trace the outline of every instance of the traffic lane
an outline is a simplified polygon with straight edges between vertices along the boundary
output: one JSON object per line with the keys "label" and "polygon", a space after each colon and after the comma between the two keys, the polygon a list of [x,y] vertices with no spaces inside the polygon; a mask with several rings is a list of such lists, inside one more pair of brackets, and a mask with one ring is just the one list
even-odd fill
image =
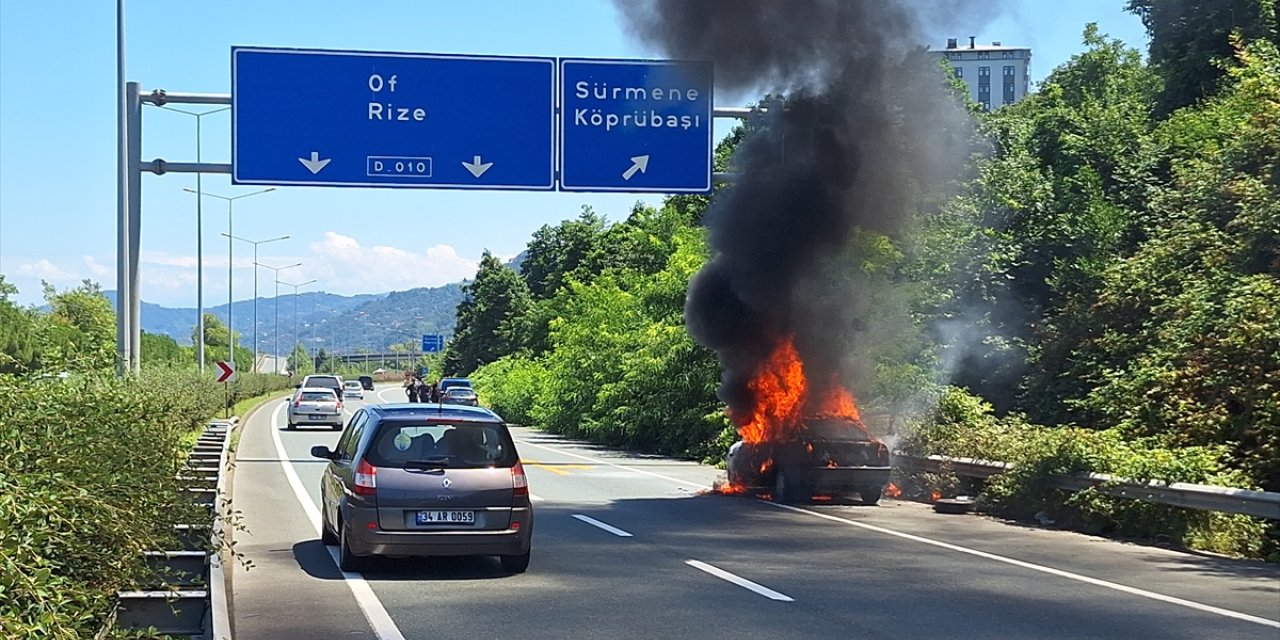
{"label": "traffic lane", "polygon": [[[515,577],[504,573],[494,558],[372,559],[362,575],[405,636],[476,637],[475,619],[484,620],[483,633],[487,636],[507,633],[536,638],[586,637],[591,638],[702,637],[707,616],[730,615],[734,622],[723,627],[744,638],[771,638],[797,630],[795,623],[778,624],[775,614],[762,615],[757,596],[685,566],[685,557],[646,545],[635,545],[574,518],[582,509],[553,507],[539,502],[536,506],[531,571]],[[284,431],[281,416],[275,421],[285,448],[312,501],[319,505],[318,485],[324,464],[299,464],[304,451],[337,436],[325,430]],[[295,544],[302,566],[318,579],[331,575],[331,562],[313,555],[308,563],[301,554],[319,543],[314,540]],[[495,615],[493,602],[502,601],[501,615]],[[692,598],[701,601],[695,608],[686,605]],[[351,402],[347,408],[354,411],[359,405]]]}
{"label": "traffic lane", "polygon": [[945,515],[935,513],[930,505],[909,502],[887,501],[879,508],[844,506],[803,505],[805,509],[938,540],[1023,561],[1061,569],[1117,583],[1261,617],[1280,620],[1280,567],[1264,563],[1117,541],[1073,532],[1048,529],[973,515]]}
{"label": "traffic lane", "polygon": [[510,427],[522,459],[541,460],[545,459],[562,464],[584,464],[602,467],[600,471],[626,472],[627,476],[635,475],[657,480],[676,483],[692,491],[709,489],[723,472],[713,467],[683,460],[662,456],[624,452],[606,447],[522,427]]}
{"label": "traffic lane", "polygon": [[632,533],[637,542],[667,550],[666,555],[696,558],[795,598],[795,615],[831,622],[827,632],[837,634],[849,624],[867,625],[892,638],[946,637],[1071,638],[1276,638],[1275,629],[1004,564],[949,551],[938,550],[873,532],[805,518],[747,498],[710,495],[690,498],[620,500],[607,505],[594,504],[582,512]]}
{"label": "traffic lane", "polygon": [[[1024,526],[977,516],[936,515],[928,505],[887,499],[878,507],[824,505],[818,502],[804,509],[833,515],[869,525],[920,536],[1014,559],[1273,620],[1280,618],[1280,566],[1125,543],[1093,536]],[[653,456],[636,456],[610,450],[603,456],[582,443],[547,435],[536,439],[541,448],[521,448],[526,460],[537,456],[553,474],[531,478],[535,491],[549,500],[563,499],[609,503],[612,497],[642,497],[646,495],[668,495],[686,487],[685,481],[706,479],[720,472],[708,467],[683,463]],[[667,481],[641,472],[659,468]],[[597,470],[617,471],[597,480]],[[818,518],[798,512],[795,516],[821,522]],[[526,442],[535,440],[526,429],[521,435]]]}
{"label": "traffic lane", "polygon": [[[769,600],[688,567],[685,554],[611,534],[572,518],[577,511],[573,506],[537,506],[531,565],[526,574],[505,576],[496,561],[488,558],[376,559],[363,575],[407,637],[473,638],[482,637],[635,639],[640,638],[705,638],[712,629],[716,635],[751,640],[776,640],[780,637],[814,637],[825,633],[848,638],[849,627],[836,627],[817,619],[793,619],[786,603]],[[858,637],[875,638],[888,636],[858,632]]]}
{"label": "traffic lane", "polygon": [[325,549],[295,550],[298,541],[313,540],[316,535],[301,505],[290,490],[271,438],[272,414],[279,403],[272,402],[255,411],[238,427],[241,431],[234,474],[232,508],[240,512],[245,529],[233,531],[237,552],[243,554],[242,561],[231,562],[232,613],[237,639],[246,640],[306,637],[310,640],[324,640],[374,637],[360,610],[330,559],[327,569],[307,571],[301,566],[318,566],[316,555]]}

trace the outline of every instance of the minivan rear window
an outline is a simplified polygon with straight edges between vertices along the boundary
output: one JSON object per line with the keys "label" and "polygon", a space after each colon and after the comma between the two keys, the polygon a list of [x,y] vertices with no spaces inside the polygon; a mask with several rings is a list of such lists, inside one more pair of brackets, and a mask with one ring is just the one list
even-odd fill
{"label": "minivan rear window", "polygon": [[513,467],[517,460],[516,450],[505,425],[498,423],[449,423],[383,422],[365,457],[373,466],[402,468],[439,466],[445,468],[470,468]]}

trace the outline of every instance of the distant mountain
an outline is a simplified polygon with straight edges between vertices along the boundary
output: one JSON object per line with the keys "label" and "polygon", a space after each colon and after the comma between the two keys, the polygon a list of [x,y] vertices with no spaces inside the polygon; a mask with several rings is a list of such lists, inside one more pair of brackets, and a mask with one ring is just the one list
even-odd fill
{"label": "distant mountain", "polygon": [[[351,352],[361,348],[380,352],[393,343],[420,340],[421,335],[431,333],[452,335],[457,304],[462,298],[460,282],[439,287],[414,289],[401,292],[348,296],[319,292],[258,299],[258,351],[272,354],[276,345],[277,301],[279,310],[279,350],[286,356],[299,336],[312,351],[318,348]],[[181,344],[189,345],[196,318],[195,308],[174,308],[143,302],[141,310],[142,329],[146,332],[171,336]],[[235,301],[233,328],[247,347],[254,338],[254,301]],[[205,308],[223,321],[227,322],[227,304]],[[114,291],[105,291],[105,295],[114,306],[117,297]]]}

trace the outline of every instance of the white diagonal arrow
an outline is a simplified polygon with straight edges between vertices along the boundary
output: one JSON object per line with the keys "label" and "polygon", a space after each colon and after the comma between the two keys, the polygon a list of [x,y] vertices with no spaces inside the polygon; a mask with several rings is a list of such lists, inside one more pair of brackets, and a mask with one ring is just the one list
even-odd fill
{"label": "white diagonal arrow", "polygon": [[637,171],[644,173],[647,171],[647,166],[649,162],[650,156],[646,154],[646,155],[635,156],[630,158],[632,164],[622,175],[623,179],[629,181]]}
{"label": "white diagonal arrow", "polygon": [[482,163],[481,155],[474,155],[472,163],[462,162],[463,166],[475,177],[478,178],[482,176],[487,170],[493,166],[494,162]]}
{"label": "white diagonal arrow", "polygon": [[331,162],[331,158],[321,159],[319,157],[319,153],[315,151],[311,151],[309,159],[300,157],[298,159],[313,175],[316,174]]}

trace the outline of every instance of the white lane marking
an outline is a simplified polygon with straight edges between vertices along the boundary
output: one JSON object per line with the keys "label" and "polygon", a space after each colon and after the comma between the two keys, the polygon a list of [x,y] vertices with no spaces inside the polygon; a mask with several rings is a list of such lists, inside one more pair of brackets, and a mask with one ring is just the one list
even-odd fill
{"label": "white lane marking", "polygon": [[538,444],[524,440],[515,440],[520,444],[555,452],[564,455],[640,474],[665,480],[679,484],[704,489],[712,489],[706,485],[640,469],[599,459],[573,453],[560,449]]}
{"label": "white lane marking", "polygon": [[1047,566],[1036,564],[940,541],[912,534],[897,531],[803,508],[760,500],[759,502],[783,509],[853,526],[867,530],[1010,565],[1016,566],[1137,596],[1266,626],[1280,628],[1280,621],[1255,616],[1103,580]]}
{"label": "white lane marking", "polygon": [[581,521],[596,527],[620,537],[634,537],[631,533],[590,517],[580,514],[573,514],[573,517]]}
{"label": "white lane marking", "polygon": [[[1035,564],[919,536],[884,528],[802,508],[765,501],[760,501],[765,504],[901,538],[982,558],[1025,568],[1122,592],[1270,627],[1280,628],[1280,621],[1250,615],[1140,589],[1042,565]],[[517,440],[520,444],[556,452],[568,456],[619,468],[685,485],[690,485],[705,489],[710,487],[672,477],[565,451],[560,449],[533,443],[526,440]]]}
{"label": "white lane marking", "polygon": [[541,502],[546,500],[542,497],[538,495],[530,493],[529,496],[532,502]]}
{"label": "white lane marking", "polygon": [[687,559],[686,564],[709,574],[744,588],[775,601],[794,602],[793,598],[747,579],[696,559]]}
{"label": "white lane marking", "polygon": [[[380,640],[405,640],[405,638],[367,582],[360,573],[341,571],[342,576],[375,635]],[[273,442],[283,470],[296,498],[303,508],[317,535],[321,529],[321,515],[318,507],[312,501],[304,486],[293,467],[279,435],[281,411],[288,403],[280,405],[273,413],[270,426]],[[339,558],[338,549],[333,546],[326,546],[327,550],[337,567]]]}
{"label": "white lane marking", "polygon": [[[377,391],[376,395],[382,402],[386,403],[399,402],[397,401],[389,400],[385,398],[384,393],[391,391],[398,391],[403,394],[404,393],[403,388],[389,387],[388,388]],[[398,401],[404,401],[403,399]]]}

